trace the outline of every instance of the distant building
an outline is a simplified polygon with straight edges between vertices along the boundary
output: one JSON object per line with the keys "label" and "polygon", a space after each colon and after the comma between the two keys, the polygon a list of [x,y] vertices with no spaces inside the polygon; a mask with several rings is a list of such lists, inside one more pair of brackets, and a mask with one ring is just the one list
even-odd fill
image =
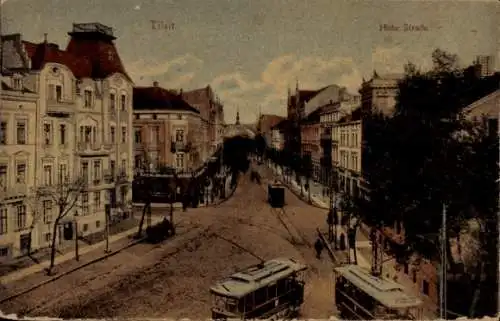
{"label": "distant building", "polygon": [[[96,23],[73,24],[67,49],[60,49],[58,45],[49,42],[35,43],[24,41],[19,34],[2,36],[2,121],[0,134],[5,145],[1,149],[0,171],[8,174],[1,174],[6,194],[0,200],[0,257],[14,257],[26,253],[30,243],[32,250],[48,246],[52,238],[53,225],[58,211],[52,195],[40,199],[34,197],[34,191],[53,186],[81,177],[87,181],[89,191],[82,191],[76,206],[58,223],[57,244],[73,243],[63,233],[64,228],[74,228],[74,221],[78,221],[79,235],[86,235],[105,229],[106,215],[124,217],[131,211],[133,146],[131,137],[132,121],[132,82],[125,70],[115,46],[112,28]],[[30,239],[30,227],[34,230]]]}
{"label": "distant building", "polygon": [[484,97],[471,104],[464,109],[464,115],[470,120],[474,122],[483,126],[486,128],[490,135],[495,136],[499,134],[498,130],[499,130],[500,101],[500,89],[499,89]]}
{"label": "distant building", "polygon": [[301,129],[301,148],[302,156],[310,155],[312,163],[312,178],[317,182],[320,178],[320,174],[321,170],[320,163],[321,156],[320,135],[320,118],[321,108],[318,108],[301,121],[300,127]]}
{"label": "distant building", "polygon": [[257,125],[257,129],[263,136],[266,142],[267,146],[271,146],[272,144],[272,128],[279,123],[284,120],[284,117],[279,116],[275,115],[263,114],[264,115],[260,115]]}
{"label": "distant building", "polygon": [[277,149],[275,150],[281,151],[284,149],[285,145],[285,133],[287,130],[287,126],[289,125],[289,121],[286,119],[284,119],[271,128],[271,139],[272,143],[271,144],[272,148]]}
{"label": "distant building", "polygon": [[495,57],[493,56],[481,55],[477,55],[474,61],[474,64],[477,68],[478,75],[481,77],[485,77],[493,75],[495,68]]}
{"label": "distant building", "polygon": [[398,82],[404,78],[404,74],[389,74],[379,75],[375,70],[372,79],[367,81],[363,80],[362,86],[360,90],[361,98],[361,104],[363,111],[379,111],[385,114],[391,114],[394,110],[396,104],[396,100],[399,90]]}
{"label": "distant building", "polygon": [[136,170],[150,170],[155,171],[169,168],[181,171],[194,170],[203,164],[202,151],[204,147],[202,138],[206,135],[202,130],[203,121],[198,110],[183,100],[179,94],[160,87],[155,81],[151,87],[134,87],[134,122],[134,166]]}
{"label": "distant building", "polygon": [[184,100],[199,111],[202,121],[202,132],[205,134],[202,140],[204,148],[202,152],[202,157],[205,161],[209,157],[222,145],[225,125],[223,105],[210,86],[205,86],[207,87],[188,91],[181,91],[180,94]]}

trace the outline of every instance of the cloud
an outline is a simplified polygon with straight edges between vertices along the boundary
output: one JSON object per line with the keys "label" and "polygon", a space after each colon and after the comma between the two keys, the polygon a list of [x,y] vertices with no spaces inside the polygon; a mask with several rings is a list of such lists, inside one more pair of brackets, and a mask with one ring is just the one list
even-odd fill
{"label": "cloud", "polygon": [[142,59],[128,64],[127,70],[130,75],[137,85],[143,85],[150,84],[154,81],[159,81],[161,86],[169,88],[179,88],[191,84],[191,82],[201,70],[203,65],[203,61],[191,54],[187,54],[167,61],[146,60]]}
{"label": "cloud", "polygon": [[372,60],[373,68],[380,73],[400,73],[404,72],[404,65],[409,62],[411,62],[421,69],[426,70],[431,67],[431,53],[425,55],[412,51],[407,51],[400,47],[395,46],[389,47],[378,46],[373,49],[372,56]]}
{"label": "cloud", "polygon": [[362,76],[351,57],[334,57],[327,59],[313,56],[298,58],[294,55],[284,55],[274,59],[264,67],[259,80],[250,80],[244,75],[240,73],[231,73],[218,76],[212,81],[212,85],[224,102],[228,121],[232,121],[236,113],[236,105],[240,110],[240,118],[246,122],[253,121],[259,112],[286,116],[287,89],[292,86],[294,91],[296,81],[299,80],[299,88],[304,89],[318,89],[333,84],[343,85],[355,93],[362,82]]}

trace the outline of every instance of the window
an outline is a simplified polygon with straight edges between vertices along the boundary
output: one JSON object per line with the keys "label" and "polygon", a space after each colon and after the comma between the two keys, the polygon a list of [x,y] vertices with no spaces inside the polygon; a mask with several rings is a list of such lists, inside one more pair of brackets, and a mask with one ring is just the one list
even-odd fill
{"label": "window", "polygon": [[92,126],[81,126],[80,129],[81,142],[88,143],[90,143],[92,140],[93,142],[92,135]]}
{"label": "window", "polygon": [[6,191],[7,187],[7,183],[8,175],[7,177],[8,166],[5,164],[0,164],[0,191]]}
{"label": "window", "polygon": [[417,281],[417,273],[416,269],[413,269],[412,272],[412,277],[413,283],[416,283]]}
{"label": "window", "polygon": [[88,90],[85,90],[84,93],[84,107],[89,108],[92,106],[92,91]]}
{"label": "window", "polygon": [[50,243],[52,240],[52,235],[49,231],[49,233],[45,233],[45,241],[46,243]]}
{"label": "window", "polygon": [[101,195],[100,191],[96,191],[95,193],[94,191],[93,198],[94,208],[97,210],[101,208]]}
{"label": "window", "polygon": [[82,214],[85,216],[89,214],[88,200],[88,192],[82,192],[81,196],[82,210]]}
{"label": "window", "polygon": [[100,221],[96,221],[96,228],[100,228]]}
{"label": "window", "polygon": [[60,143],[61,145],[65,145],[66,141],[66,126],[65,124],[61,124],[60,127],[59,134],[60,132]]}
{"label": "window", "polygon": [[56,93],[55,91],[56,95],[56,100],[60,102],[61,100],[62,102],[62,87],[63,86],[57,85],[55,87]]}
{"label": "window", "polygon": [[26,226],[26,207],[24,204],[20,203],[18,203],[17,205],[16,203],[17,219],[17,229],[20,230],[24,229]]}
{"label": "window", "polygon": [[135,143],[140,144],[141,142],[141,132],[139,128],[135,128],[134,131],[134,139]]}
{"label": "window", "polygon": [[110,102],[110,111],[113,112],[115,111],[116,105],[115,106],[116,102],[115,94],[110,94],[110,98],[109,96]]}
{"label": "window", "polygon": [[140,168],[141,166],[142,161],[142,157],[139,155],[135,155],[135,168]]}
{"label": "window", "polygon": [[115,162],[116,161],[112,160],[110,162],[110,167],[111,175],[113,175],[114,177],[115,173],[115,169],[116,167]]}
{"label": "window", "polygon": [[115,128],[116,127],[112,126],[110,128],[110,140],[113,145],[115,142]]}
{"label": "window", "polygon": [[422,290],[423,294],[428,295],[429,295],[429,285],[428,281],[424,280],[423,281],[422,286]]}
{"label": "window", "polygon": [[184,154],[177,154],[176,157],[176,167],[179,168],[183,168],[184,166]]}
{"label": "window", "polygon": [[51,124],[49,123],[44,123],[44,141],[45,145],[50,145],[51,143]]}
{"label": "window", "polygon": [[89,176],[88,162],[87,161],[83,161],[81,164],[81,173],[82,177],[85,182],[88,182]]}
{"label": "window", "polygon": [[61,184],[62,183],[66,183],[68,180],[69,179],[67,175],[67,169],[66,164],[60,164],[59,167],[59,171],[58,176],[59,174],[59,178],[58,182]]}
{"label": "window", "polygon": [[121,162],[121,170],[124,172],[126,172],[127,163],[125,159],[124,158]]}
{"label": "window", "polygon": [[121,110],[124,111],[126,110],[126,96],[122,94],[121,97]]}
{"label": "window", "polygon": [[52,201],[50,200],[44,200],[43,203],[43,222],[47,224],[52,222]]}
{"label": "window", "polygon": [[94,160],[93,164],[94,170],[94,182],[99,182],[101,177],[101,161],[99,160]]}
{"label": "window", "polygon": [[26,172],[26,164],[22,163],[24,164],[17,164],[16,169],[16,183],[19,184],[25,184]]}
{"label": "window", "polygon": [[84,224],[83,227],[83,232],[87,232],[88,230],[88,226],[89,228],[88,224]]}
{"label": "window", "polygon": [[5,234],[7,234],[8,230],[8,211],[6,207],[0,207],[0,235]]}
{"label": "window", "polygon": [[6,145],[7,143],[7,122],[3,121],[1,122],[0,123],[0,145]]}
{"label": "window", "polygon": [[14,89],[22,89],[22,80],[18,78],[14,78],[16,79],[13,79],[13,85]]}
{"label": "window", "polygon": [[43,170],[44,168],[44,185],[49,186],[53,185],[52,184],[52,166],[50,165],[44,165]]}
{"label": "window", "polygon": [[405,262],[404,265],[404,273],[407,274],[409,273],[409,266],[407,262]]}
{"label": "window", "polygon": [[351,156],[352,166],[352,170],[357,171],[358,169],[358,156],[356,152],[353,152]]}
{"label": "window", "polygon": [[16,128],[16,134],[17,144],[23,145],[26,144],[26,121],[22,120],[23,121],[17,121]]}
{"label": "window", "polygon": [[126,143],[127,129],[125,126],[122,126],[122,130],[121,141],[122,143]]}
{"label": "window", "polygon": [[184,140],[184,131],[182,130],[176,130],[176,142],[183,142]]}
{"label": "window", "polygon": [[92,143],[95,144],[96,144],[97,136],[97,131],[95,126],[92,126]]}
{"label": "window", "polygon": [[158,126],[156,126],[151,128],[151,140],[153,144],[158,144],[160,141],[160,131]]}

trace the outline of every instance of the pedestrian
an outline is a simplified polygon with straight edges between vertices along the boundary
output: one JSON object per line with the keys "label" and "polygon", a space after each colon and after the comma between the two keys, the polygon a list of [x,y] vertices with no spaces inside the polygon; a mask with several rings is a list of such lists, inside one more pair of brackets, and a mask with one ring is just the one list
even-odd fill
{"label": "pedestrian", "polygon": [[322,240],[318,237],[314,245],[314,247],[316,251],[316,255],[317,259],[320,259],[321,257],[321,253],[323,249],[323,245]]}

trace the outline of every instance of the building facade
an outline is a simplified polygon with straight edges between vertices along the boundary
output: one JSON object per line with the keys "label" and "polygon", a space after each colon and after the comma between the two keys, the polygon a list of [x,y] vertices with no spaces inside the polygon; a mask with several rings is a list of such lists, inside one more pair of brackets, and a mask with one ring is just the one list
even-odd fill
{"label": "building facade", "polygon": [[196,89],[191,91],[182,91],[181,89],[180,95],[187,103],[195,108],[199,111],[202,121],[202,130],[203,136],[200,138],[203,144],[202,156],[204,160],[208,159],[216,150],[222,146],[225,126],[223,105],[210,86],[206,86],[205,88]]}
{"label": "building facade", "polygon": [[493,75],[495,68],[495,58],[494,56],[482,55],[477,55],[473,63],[477,67],[478,73],[480,77],[485,77]]}
{"label": "building facade", "polygon": [[261,114],[257,123],[257,131],[261,133],[261,134],[264,138],[267,146],[272,146],[273,139],[272,128],[285,119],[283,118],[285,117],[277,116],[278,115],[263,114],[262,116]]}
{"label": "building facade", "polygon": [[398,82],[404,78],[404,75],[400,74],[389,74],[379,75],[375,70],[372,79],[363,82],[360,90],[361,98],[361,104],[363,111],[378,111],[388,115],[392,114],[393,111],[396,104],[396,100],[399,90]]}
{"label": "building facade", "polygon": [[194,170],[201,166],[204,162],[203,153],[204,149],[202,137],[204,137],[202,125],[203,121],[198,110],[190,105],[182,99],[180,94],[160,87],[155,81],[152,87],[134,87],[134,159],[134,167],[139,170],[159,171],[165,169],[173,169],[179,172]]}
{"label": "building facade", "polygon": [[0,225],[0,262],[28,252],[30,246],[37,247],[45,240],[38,235],[38,230],[33,231],[34,236],[31,242],[30,228],[35,221],[33,213],[37,209],[30,196],[35,186],[36,161],[37,155],[36,143],[37,138],[34,130],[37,126],[38,102],[38,94],[24,86],[22,82],[25,75],[21,73],[12,73],[11,76],[2,76],[0,103]]}
{"label": "building facade", "polygon": [[[33,183],[32,193],[27,196],[28,202],[35,205],[39,212],[28,212],[35,220],[30,240],[32,249],[48,246],[51,241],[54,221],[58,221],[56,236],[60,245],[71,240],[66,230],[73,231],[77,221],[79,235],[85,235],[104,230],[107,219],[114,217],[124,217],[130,213],[132,195],[131,184],[133,177],[133,146],[131,137],[132,121],[132,82],[126,73],[114,44],[115,37],[111,28],[98,23],[74,24],[69,43],[64,51],[57,45],[45,41],[37,44],[21,40],[21,35],[2,36],[3,47],[11,49],[4,51],[4,73],[18,70],[21,63],[25,71],[23,77],[14,74],[15,82],[21,81],[24,87],[37,95],[35,117],[25,124],[32,127],[26,130],[33,136],[35,158],[26,171]],[[75,206],[65,209],[66,214],[62,218],[54,200],[62,195],[49,195],[39,196],[41,187],[52,193],[60,186],[69,184],[81,178],[85,183],[85,188],[77,192]],[[23,253],[14,250],[11,256],[17,256]],[[10,214],[20,217],[19,212]]]}
{"label": "building facade", "polygon": [[302,121],[300,126],[301,130],[301,146],[302,156],[310,155],[312,164],[312,178],[316,181],[318,181],[320,177],[320,161],[321,157],[320,136],[320,117],[321,107],[313,112]]}

